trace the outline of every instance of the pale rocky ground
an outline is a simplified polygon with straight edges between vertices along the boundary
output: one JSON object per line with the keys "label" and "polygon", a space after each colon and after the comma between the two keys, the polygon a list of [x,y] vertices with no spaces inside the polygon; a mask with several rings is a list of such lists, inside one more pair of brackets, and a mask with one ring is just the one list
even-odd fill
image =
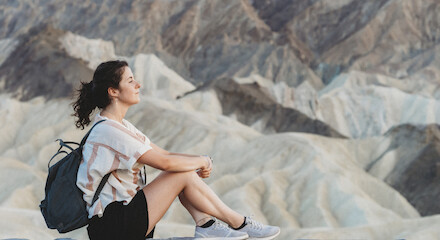
{"label": "pale rocky ground", "polygon": [[[142,90],[142,100],[129,111],[126,118],[148,135],[153,142],[171,151],[212,155],[215,160],[215,169],[211,178],[205,180],[227,204],[242,214],[253,215],[262,222],[280,226],[282,231],[278,239],[296,239],[300,238],[319,239],[437,239],[440,234],[440,216],[421,217],[415,208],[398,192],[384,182],[381,177],[394,166],[383,164],[379,172],[372,170],[372,176],[364,168],[385,151],[388,137],[383,135],[383,129],[406,122],[416,121],[420,124],[438,122],[437,112],[430,118],[411,119],[396,113],[396,109],[409,108],[415,104],[414,111],[427,112],[426,108],[417,107],[429,102],[432,109],[438,109],[438,101],[428,95],[422,96],[407,93],[395,87],[374,87],[362,73],[351,72],[315,95],[319,105],[340,103],[329,110],[346,112],[354,108],[339,99],[351,97],[353,102],[376,98],[395,106],[380,108],[381,114],[387,116],[384,121],[370,122],[372,130],[365,133],[358,130],[367,128],[344,129],[331,112],[315,111],[314,115],[322,118],[337,130],[352,137],[359,135],[362,139],[350,138],[344,139],[297,132],[265,134],[222,114],[222,107],[212,91],[197,91],[176,100],[174,98],[195,89],[193,85],[181,78],[153,55],[138,55],[128,58],[136,78],[149,88]],[[82,229],[63,235],[47,229],[38,208],[39,201],[43,198],[48,159],[56,151],[57,145],[54,140],[59,138],[79,141],[85,132],[74,128],[69,99],[45,100],[42,96],[26,102],[17,101],[8,94],[2,94],[0,113],[2,138],[0,144],[0,178],[2,193],[0,197],[0,238],[50,239],[60,237],[87,239],[86,230]],[[176,202],[158,225],[155,237],[162,238],[191,236],[195,228],[189,214]],[[252,77],[248,79],[237,79],[241,84],[256,81],[270,90],[279,103],[289,104],[276,97],[277,87],[266,83],[261,79]],[[98,53],[99,46],[96,51],[79,57],[92,60],[87,64],[104,60],[108,57]],[[351,120],[356,124],[368,122],[356,113]],[[149,181],[158,174],[158,170],[148,169]],[[386,86],[388,80],[376,76],[376,80]],[[414,99],[405,105],[404,98]],[[90,40],[86,44],[95,44],[97,40]],[[76,36],[68,34],[63,39]]]}

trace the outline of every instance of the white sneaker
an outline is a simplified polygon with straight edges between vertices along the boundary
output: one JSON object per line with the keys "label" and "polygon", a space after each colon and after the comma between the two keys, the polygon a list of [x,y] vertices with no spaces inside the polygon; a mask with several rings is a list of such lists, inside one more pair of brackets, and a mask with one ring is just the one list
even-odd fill
{"label": "white sneaker", "polygon": [[238,230],[239,231],[245,232],[249,235],[249,239],[268,240],[273,239],[280,234],[280,228],[276,226],[263,225],[263,224],[256,221],[250,217],[246,217],[246,224],[243,228]]}
{"label": "white sneaker", "polygon": [[225,225],[219,222],[217,219],[213,218],[214,222],[210,227],[204,228],[197,226],[196,225],[195,234],[195,238],[197,239],[201,238],[206,239],[219,240],[224,239],[233,240],[237,240],[248,239],[248,234],[244,232],[239,231],[232,229]]}

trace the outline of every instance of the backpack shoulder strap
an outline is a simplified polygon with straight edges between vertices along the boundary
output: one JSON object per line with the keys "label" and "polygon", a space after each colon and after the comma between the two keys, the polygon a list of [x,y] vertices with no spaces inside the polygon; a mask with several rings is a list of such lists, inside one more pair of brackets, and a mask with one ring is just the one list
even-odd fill
{"label": "backpack shoulder strap", "polygon": [[[100,183],[96,191],[92,200],[92,201],[91,205],[93,205],[98,198],[99,195],[102,190],[102,189],[107,181],[111,173],[107,173],[103,178]],[[80,144],[80,147],[82,147],[85,143],[88,137],[95,126],[104,121],[106,120],[104,119],[95,123],[92,127],[86,134],[83,138]]]}
{"label": "backpack shoulder strap", "polygon": [[80,146],[83,146],[85,143],[88,137],[95,126],[104,121],[106,120],[104,119],[102,120],[101,120],[95,123],[92,127],[86,134],[83,138],[80,144]]}

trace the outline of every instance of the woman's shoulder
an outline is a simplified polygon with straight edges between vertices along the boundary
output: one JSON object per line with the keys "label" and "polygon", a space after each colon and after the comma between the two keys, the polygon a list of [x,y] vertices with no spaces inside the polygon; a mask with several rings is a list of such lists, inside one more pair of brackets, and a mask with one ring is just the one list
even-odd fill
{"label": "woman's shoulder", "polygon": [[95,134],[105,137],[119,138],[121,140],[139,140],[143,142],[145,142],[145,138],[144,134],[139,131],[134,125],[128,124],[127,126],[126,122],[122,122],[125,124],[122,124],[113,120],[107,120],[100,124],[98,124],[103,126],[98,126],[97,133]]}
{"label": "woman's shoulder", "polygon": [[95,127],[98,133],[104,134],[108,133],[109,134],[114,134],[118,133],[123,134],[129,134],[128,130],[121,124],[113,120],[106,120],[99,124]]}
{"label": "woman's shoulder", "polygon": [[[91,132],[90,131],[89,139],[91,138],[95,139],[98,138],[119,137],[123,137],[124,133],[120,127],[113,121],[109,120],[105,120],[94,126]],[[98,122],[97,120],[94,124]]]}
{"label": "woman's shoulder", "polygon": [[122,122],[125,127],[129,129],[129,130],[134,132],[139,131],[132,123],[125,119],[123,119]]}

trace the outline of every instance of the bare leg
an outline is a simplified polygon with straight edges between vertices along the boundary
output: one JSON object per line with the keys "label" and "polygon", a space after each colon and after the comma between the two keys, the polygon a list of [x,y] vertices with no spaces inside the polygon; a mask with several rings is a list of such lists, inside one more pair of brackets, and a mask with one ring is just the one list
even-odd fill
{"label": "bare leg", "polygon": [[211,216],[197,209],[188,201],[182,191],[178,196],[181,203],[188,211],[190,213],[196,224],[196,225],[200,226],[207,222],[211,219]]}
{"label": "bare leg", "polygon": [[143,189],[148,203],[149,221],[149,227],[148,231],[149,233],[152,229],[163,216],[177,196],[182,193],[189,207],[193,210],[190,214],[197,219],[202,218],[208,215],[213,216],[225,222],[233,227],[237,227],[242,224],[244,217],[231,209],[222,202],[218,197],[200,178],[196,173],[191,171],[192,172],[181,172],[177,173],[171,172],[163,172],[154,180]]}

